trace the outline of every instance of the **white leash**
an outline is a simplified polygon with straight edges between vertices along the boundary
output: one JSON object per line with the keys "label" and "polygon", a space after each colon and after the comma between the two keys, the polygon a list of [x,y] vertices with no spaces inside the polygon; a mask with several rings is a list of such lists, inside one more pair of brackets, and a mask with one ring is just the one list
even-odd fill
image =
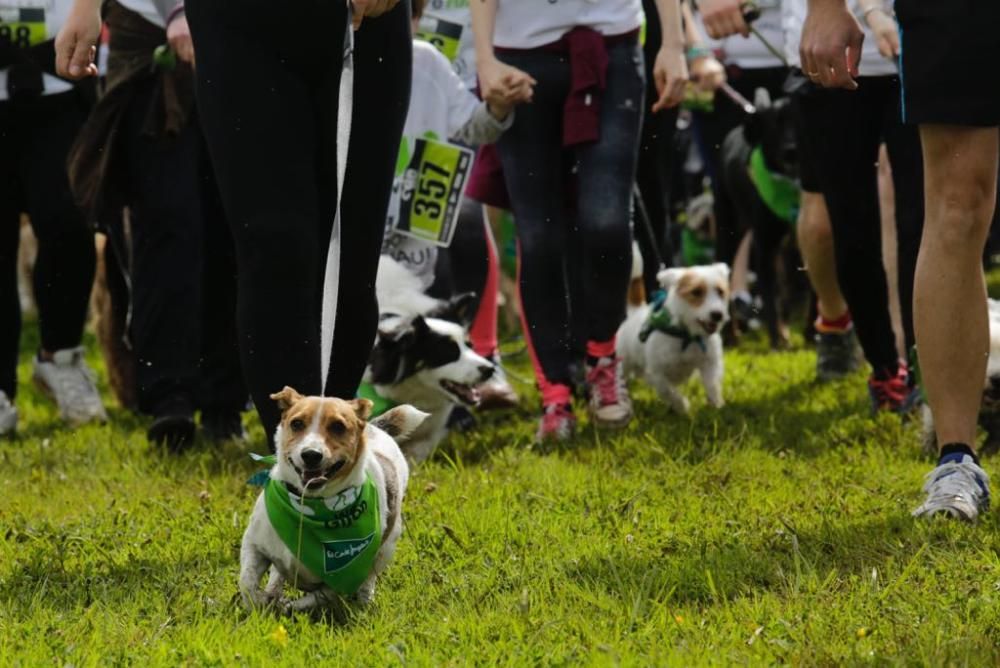
{"label": "white leash", "polygon": [[354,71],[353,58],[354,42],[351,0],[347,0],[347,16],[344,40],[343,64],[339,89],[339,101],[337,117],[337,143],[336,168],[337,208],[331,234],[325,268],[322,298],[321,329],[321,395],[325,394],[330,367],[338,303],[340,275],[341,239],[340,229],[343,205],[343,194],[352,124]]}

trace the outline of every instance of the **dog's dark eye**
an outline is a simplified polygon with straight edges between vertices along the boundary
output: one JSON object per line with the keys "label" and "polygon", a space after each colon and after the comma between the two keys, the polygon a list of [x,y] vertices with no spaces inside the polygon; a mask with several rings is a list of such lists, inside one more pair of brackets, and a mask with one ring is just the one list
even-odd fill
{"label": "dog's dark eye", "polygon": [[289,426],[293,431],[298,432],[304,430],[306,425],[304,421],[300,418],[296,418],[290,421]]}
{"label": "dog's dark eye", "polygon": [[692,296],[696,299],[701,299],[705,296],[705,292],[704,288],[697,288],[691,291]]}
{"label": "dog's dark eye", "polygon": [[336,435],[343,435],[346,431],[346,426],[343,422],[338,420],[330,422],[328,426],[328,430],[331,434]]}
{"label": "dog's dark eye", "polygon": [[716,291],[719,297],[725,297],[725,292],[723,288],[717,288]]}

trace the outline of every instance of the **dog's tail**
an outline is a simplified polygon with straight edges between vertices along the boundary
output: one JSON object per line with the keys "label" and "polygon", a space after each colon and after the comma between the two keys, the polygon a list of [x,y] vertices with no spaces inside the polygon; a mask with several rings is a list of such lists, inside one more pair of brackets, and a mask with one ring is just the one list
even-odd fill
{"label": "dog's tail", "polygon": [[627,312],[630,314],[645,304],[647,300],[646,292],[643,278],[644,274],[644,264],[642,255],[637,243],[633,241],[632,257],[633,261],[629,289],[627,295]]}
{"label": "dog's tail", "polygon": [[370,424],[382,430],[399,443],[405,442],[412,433],[422,424],[429,414],[407,404],[403,404],[394,408],[371,420]]}

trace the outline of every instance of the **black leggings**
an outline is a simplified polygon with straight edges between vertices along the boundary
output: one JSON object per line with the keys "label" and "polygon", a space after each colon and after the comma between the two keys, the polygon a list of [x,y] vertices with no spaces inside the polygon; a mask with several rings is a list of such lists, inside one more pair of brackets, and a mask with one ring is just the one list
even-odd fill
{"label": "black leggings", "polygon": [[[578,286],[585,298],[574,303],[575,318],[589,343],[608,344],[622,321],[631,263],[630,209],[644,94],[644,77],[641,52],[637,44],[622,43],[608,47],[607,85],[601,105],[600,140],[565,151],[561,145],[564,104],[570,90],[570,66],[566,56],[541,50],[500,54],[502,60],[531,74],[538,82],[532,104],[520,106],[513,125],[497,143],[516,222],[520,253],[520,291],[527,336],[536,362],[536,375],[543,390],[550,385],[569,386],[572,365],[576,360],[567,297],[570,285]],[[576,165],[576,191],[572,216],[567,211],[567,165]]]}
{"label": "black leggings", "polygon": [[899,292],[903,325],[907,349],[914,345],[912,309],[914,275],[923,222],[923,181],[921,147],[917,127],[902,125],[899,113],[899,80],[896,76],[860,77],[857,91],[813,89],[803,94],[801,100],[802,113],[808,128],[808,147],[828,208],[833,231],[839,284],[852,314],[858,337],[868,361],[875,370],[893,370],[905,351],[897,351],[890,317],[887,282],[882,260],[877,168],[879,145],[885,142],[889,156],[895,193]]}
{"label": "black leggings", "polygon": [[281,415],[269,395],[290,384],[302,393],[354,397],[376,334],[377,314],[374,285],[394,167],[409,101],[412,53],[408,2],[401,2],[383,17],[365,20],[355,37],[355,86],[352,130],[342,212],[340,286],[330,374],[326,388],[321,387],[320,321],[323,277],[329,238],[336,209],[336,129],[343,32],[346,20],[345,3],[327,0],[286,3],[246,0],[236,5],[226,0],[189,0],[186,9],[196,48],[199,110],[223,201],[235,238],[239,281],[238,318],[243,366],[253,400],[270,438]]}
{"label": "black leggings", "polygon": [[21,326],[21,315],[17,286],[17,263],[19,240],[19,215],[27,211],[38,242],[38,252],[33,279],[35,299],[38,305],[42,348],[51,352],[80,345],[95,269],[94,236],[74,202],[69,189],[65,167],[68,151],[87,115],[87,105],[80,93],[73,91],[30,100],[0,101],[0,389],[13,399],[16,389],[16,374]]}

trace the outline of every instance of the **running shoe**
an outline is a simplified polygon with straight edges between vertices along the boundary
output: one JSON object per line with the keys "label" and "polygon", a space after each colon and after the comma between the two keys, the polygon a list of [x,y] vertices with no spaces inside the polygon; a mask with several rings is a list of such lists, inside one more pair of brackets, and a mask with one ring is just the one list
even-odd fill
{"label": "running shoe", "polygon": [[970,522],[975,521],[981,513],[988,509],[990,498],[988,474],[975,462],[973,457],[966,455],[959,461],[951,461],[940,464],[927,475],[923,490],[927,495],[925,502],[912,513],[916,517],[944,515]]}
{"label": "running shoe", "polygon": [[514,408],[518,405],[519,397],[509,382],[502,366],[499,355],[495,354],[490,358],[494,365],[494,372],[490,379],[480,384],[477,388],[479,392],[480,400],[478,406],[478,410],[493,410]]}
{"label": "running shoe", "polygon": [[551,404],[543,407],[543,414],[536,435],[536,439],[538,443],[567,441],[574,435],[577,421],[570,404]]}
{"label": "running shoe", "polygon": [[16,408],[4,392],[0,390],[0,436],[10,435],[15,432],[18,416]]}
{"label": "running shoe", "polygon": [[633,409],[620,359],[616,356],[600,358],[596,364],[588,367],[586,380],[589,390],[588,406],[593,420],[597,426],[618,428],[627,425],[632,419]]}
{"label": "running shoe", "polygon": [[821,382],[828,382],[842,378],[856,371],[860,366],[857,338],[853,328],[843,331],[817,332],[815,340],[816,344],[817,361],[816,368],[817,379]]}
{"label": "running shoe", "polygon": [[868,384],[869,395],[871,402],[873,414],[882,411],[889,411],[901,415],[907,415],[920,405],[921,393],[919,387],[912,386],[909,382],[909,372],[907,367],[904,363],[900,363],[896,374],[886,379],[879,379],[874,373],[869,377]]}
{"label": "running shoe", "polygon": [[75,426],[94,421],[107,421],[107,415],[96,386],[95,376],[84,360],[82,346],[54,352],[51,362],[36,357],[34,366],[33,379],[40,389],[57,403],[62,417],[68,424]]}

